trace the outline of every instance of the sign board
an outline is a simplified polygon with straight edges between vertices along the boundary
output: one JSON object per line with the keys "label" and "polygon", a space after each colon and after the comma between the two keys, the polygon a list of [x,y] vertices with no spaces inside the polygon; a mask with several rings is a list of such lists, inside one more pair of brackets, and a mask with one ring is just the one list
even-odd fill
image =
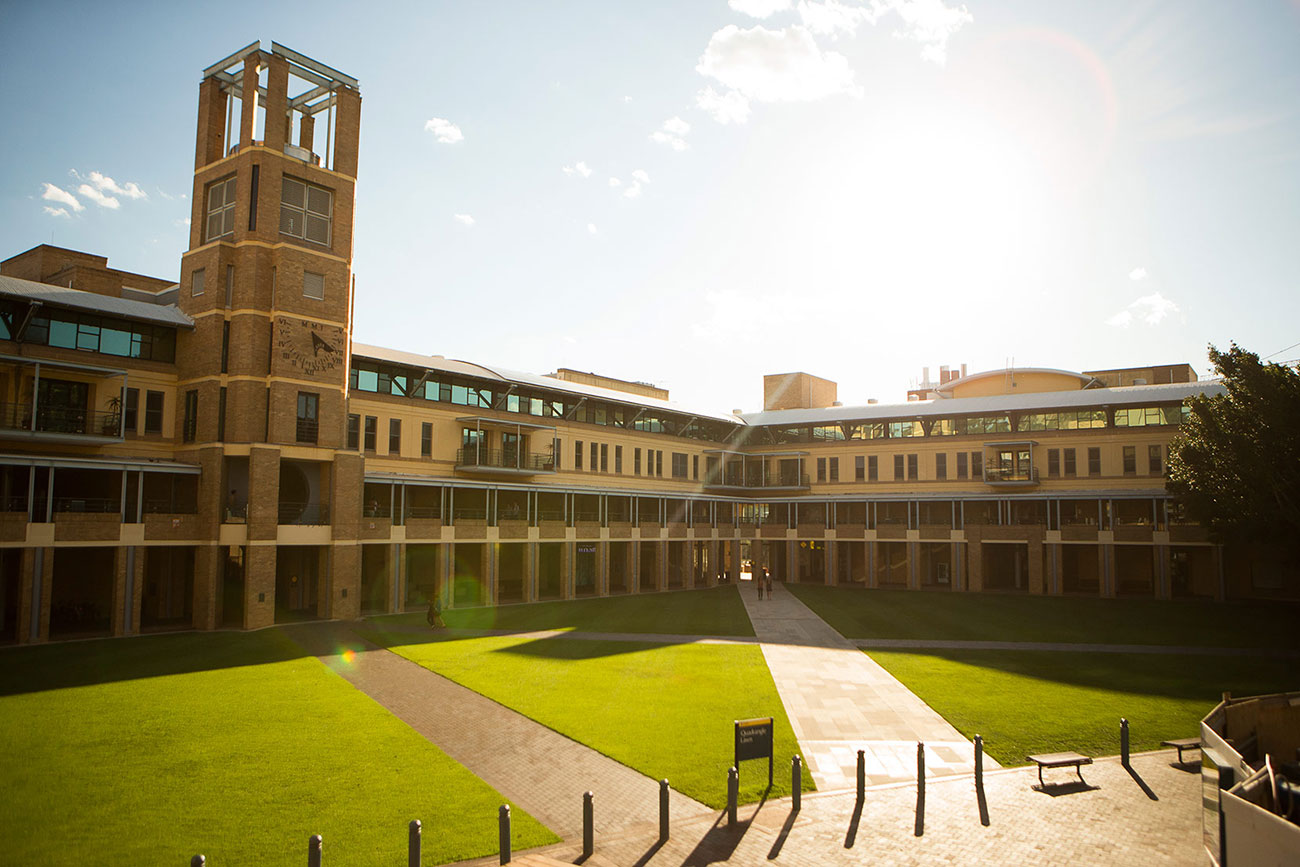
{"label": "sign board", "polygon": [[577,554],[596,554],[596,545],[592,544],[579,544],[577,547]]}
{"label": "sign board", "polygon": [[769,786],[772,786],[774,725],[772,717],[734,721],[735,738],[734,745],[735,766],[738,771],[742,760],[767,758],[769,763]]}

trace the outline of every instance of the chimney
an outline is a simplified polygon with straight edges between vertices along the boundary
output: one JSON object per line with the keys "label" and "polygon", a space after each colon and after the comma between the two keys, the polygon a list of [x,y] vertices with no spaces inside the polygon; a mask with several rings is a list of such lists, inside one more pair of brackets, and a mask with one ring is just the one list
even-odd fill
{"label": "chimney", "polygon": [[967,374],[967,364],[963,363],[960,368],[961,372],[961,378],[965,378]]}
{"label": "chimney", "polygon": [[929,367],[925,366],[923,369],[923,376],[922,385],[928,385],[930,382]]}
{"label": "chimney", "polygon": [[949,365],[940,365],[940,377],[939,384],[945,384],[951,379]]}

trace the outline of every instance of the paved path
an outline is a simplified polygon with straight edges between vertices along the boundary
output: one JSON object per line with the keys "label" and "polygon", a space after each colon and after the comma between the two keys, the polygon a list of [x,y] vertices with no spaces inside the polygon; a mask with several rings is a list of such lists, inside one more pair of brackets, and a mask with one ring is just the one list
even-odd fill
{"label": "paved path", "polygon": [[[1202,867],[1206,860],[1200,840],[1199,774],[1173,767],[1174,751],[1134,755],[1131,766],[1158,799],[1151,800],[1116,758],[1100,759],[1084,771],[1091,788],[1063,787],[1050,795],[1030,788],[1038,782],[1032,767],[987,772],[984,784],[989,825],[982,825],[972,776],[953,776],[927,780],[921,835],[917,836],[915,784],[899,784],[869,789],[860,808],[852,792],[805,794],[801,813],[792,814],[789,798],[740,808],[738,827],[732,831],[718,813],[674,821],[668,843],[659,846],[655,829],[596,836],[594,857],[581,862],[586,867],[678,867],[715,864],[808,867],[873,864],[902,865],[954,864],[963,867],[1001,867],[1012,863],[1060,867],[1077,865]],[[580,862],[580,839],[533,851],[549,858],[535,865],[571,864]],[[464,867],[496,867],[496,857],[472,861]],[[527,864],[522,853],[513,864]]]}
{"label": "paved path", "polygon": [[[565,839],[581,839],[583,792],[594,792],[596,833],[615,834],[644,827],[647,817],[657,826],[659,783],[524,716],[393,653],[365,642],[340,623],[325,623],[293,628],[290,634],[327,665],[516,804]],[[670,797],[670,816],[682,817],[713,813],[709,808],[673,790]],[[350,649],[356,654],[348,660],[343,650]]]}
{"label": "paved path", "polygon": [[[865,751],[867,785],[916,779],[917,742],[924,742],[927,776],[973,772],[973,745],[931,708],[779,584],[771,599],[759,600],[753,588],[744,588],[741,596],[808,767],[820,792],[856,786],[857,751]],[[986,756],[986,766],[996,767],[996,763]]]}

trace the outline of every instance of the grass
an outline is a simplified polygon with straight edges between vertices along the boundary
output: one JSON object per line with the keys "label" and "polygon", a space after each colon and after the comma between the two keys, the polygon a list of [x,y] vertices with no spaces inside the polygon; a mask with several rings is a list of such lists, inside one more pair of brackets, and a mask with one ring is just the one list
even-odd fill
{"label": "grass", "polygon": [[[527,631],[550,629],[569,629],[609,633],[618,632],[723,636],[753,636],[754,632],[735,586],[705,589],[475,608],[449,609],[443,612],[444,621],[451,628]],[[377,625],[410,624],[426,625],[425,612],[372,618]]]}
{"label": "grass", "polygon": [[[726,806],[726,773],[733,760],[733,720],[771,715],[775,719],[774,784],[770,798],[790,794],[789,759],[800,750],[759,647],[752,645],[675,645],[555,638],[532,640],[514,636],[461,639],[435,637],[413,644],[410,635],[367,632],[367,637],[389,645],[396,652],[655,779],[668,779],[675,789],[716,809]],[[766,788],[766,765],[760,761],[746,761],[741,768],[741,802],[759,801]],[[812,778],[805,767],[802,789],[812,790]]]}
{"label": "grass", "polygon": [[1221,603],[1205,600],[1105,599],[1090,597],[1057,597],[927,592],[792,585],[786,585],[796,596],[848,639],[867,638],[1178,645],[1208,647],[1300,648],[1300,630],[1295,629],[1300,605],[1273,602]]}
{"label": "grass", "polygon": [[[213,864],[301,865],[310,834],[323,834],[328,860],[343,863],[395,863],[405,857],[408,820],[419,817],[425,822],[424,857],[432,865],[496,852],[496,816],[503,797],[275,630],[249,634],[190,634],[7,649],[0,654],[0,754],[4,755],[5,820],[0,823],[0,861],[25,864],[182,864],[200,852]],[[522,811],[514,808],[514,836],[518,847],[542,845],[558,838]]]}
{"label": "grass", "polygon": [[1296,688],[1295,661],[1290,659],[1183,655],[1076,653],[1045,651],[972,651],[898,652],[870,651],[870,655],[967,737],[982,734],[987,752],[1004,765],[1023,765],[1028,754],[1071,750],[1094,756],[1119,754],[1119,718],[1129,719],[1132,751],[1159,749],[1160,740],[1196,736],[1199,722],[1227,690],[1242,696]]}

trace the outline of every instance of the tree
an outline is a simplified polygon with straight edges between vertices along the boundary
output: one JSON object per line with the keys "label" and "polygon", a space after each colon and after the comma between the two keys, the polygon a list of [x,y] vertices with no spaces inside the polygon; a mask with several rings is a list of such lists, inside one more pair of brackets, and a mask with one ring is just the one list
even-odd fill
{"label": "tree", "polygon": [[1208,526],[1219,540],[1280,547],[1294,560],[1300,555],[1300,371],[1275,363],[1262,363],[1257,355],[1240,348],[1234,343],[1226,353],[1209,346],[1209,357],[1226,390],[1220,394],[1195,396],[1188,401],[1190,415],[1170,445],[1168,487],[1183,505],[1188,516]]}

